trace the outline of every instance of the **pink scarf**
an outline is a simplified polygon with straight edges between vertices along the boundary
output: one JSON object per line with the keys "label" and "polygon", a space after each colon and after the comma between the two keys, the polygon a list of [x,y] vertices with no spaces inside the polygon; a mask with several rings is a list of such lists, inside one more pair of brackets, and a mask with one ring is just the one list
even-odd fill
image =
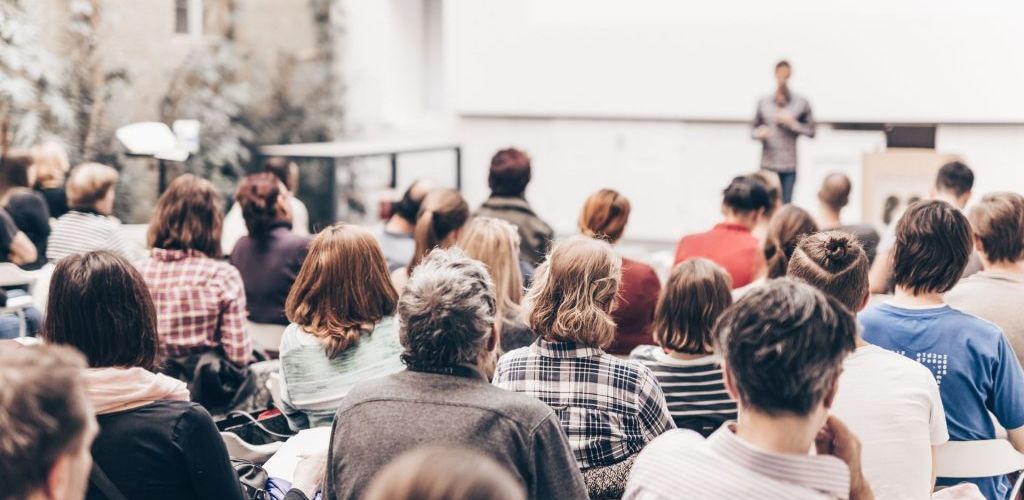
{"label": "pink scarf", "polygon": [[190,395],[185,383],[161,374],[155,374],[139,367],[131,368],[94,368],[84,371],[88,397],[94,406],[97,414],[104,414],[136,408],[161,400],[169,400],[188,401]]}

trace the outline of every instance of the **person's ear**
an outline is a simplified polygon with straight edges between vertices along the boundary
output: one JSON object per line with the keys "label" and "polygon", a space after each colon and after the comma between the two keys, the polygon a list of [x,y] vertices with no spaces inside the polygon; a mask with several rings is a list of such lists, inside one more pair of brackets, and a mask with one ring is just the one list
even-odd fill
{"label": "person's ear", "polygon": [[60,500],[68,498],[71,479],[72,465],[72,458],[66,453],[59,455],[50,469],[47,475],[47,479],[42,492],[44,498],[52,500]]}
{"label": "person's ear", "polygon": [[739,394],[736,388],[734,383],[733,376],[727,365],[723,362],[721,365],[723,376],[723,381],[728,394],[735,402],[740,400]]}
{"label": "person's ear", "polygon": [[866,308],[869,302],[871,297],[870,290],[865,290],[864,294],[859,307],[855,313],[862,311]]}
{"label": "person's ear", "polygon": [[973,247],[975,251],[981,255],[985,255],[983,245],[981,239],[977,235],[972,233],[972,237]]}
{"label": "person's ear", "polygon": [[833,380],[830,388],[826,394],[822,402],[824,408],[829,409],[833,406],[834,400],[839,388],[839,381],[842,371],[841,367]]}

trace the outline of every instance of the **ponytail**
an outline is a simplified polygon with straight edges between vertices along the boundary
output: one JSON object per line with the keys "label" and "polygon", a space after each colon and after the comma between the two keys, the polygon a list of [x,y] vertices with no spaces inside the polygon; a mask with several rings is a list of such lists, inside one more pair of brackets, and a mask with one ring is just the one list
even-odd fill
{"label": "ponytail", "polygon": [[434,212],[428,209],[423,209],[420,213],[416,221],[414,232],[414,236],[415,248],[413,256],[408,267],[410,273],[426,255],[431,250],[438,245],[438,239],[435,233]]}
{"label": "ponytail", "polygon": [[407,270],[411,273],[427,254],[433,249],[446,243],[448,236],[463,226],[469,218],[469,211],[468,204],[457,191],[449,189],[439,189],[429,193],[423,200],[414,230],[415,250]]}

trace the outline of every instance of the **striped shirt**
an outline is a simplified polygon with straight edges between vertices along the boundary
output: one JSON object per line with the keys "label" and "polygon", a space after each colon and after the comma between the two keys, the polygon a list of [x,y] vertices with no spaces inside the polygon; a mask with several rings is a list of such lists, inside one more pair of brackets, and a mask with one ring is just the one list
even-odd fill
{"label": "striped shirt", "polygon": [[529,346],[511,351],[499,359],[493,383],[498,387],[536,397],[554,409],[568,438],[579,466],[584,469],[615,464],[636,453],[657,436],[674,426],[658,383],[649,370],[641,364],[616,358],[597,348],[579,346],[572,342],[548,342],[541,338]]}
{"label": "striped shirt", "polygon": [[109,251],[130,261],[137,260],[143,256],[141,249],[136,248],[127,241],[120,232],[121,224],[116,218],[91,212],[72,210],[62,216],[55,221],[47,242],[46,257],[50,262],[55,262],[68,255],[85,253],[90,251],[101,250]]}
{"label": "striped shirt", "polygon": [[839,458],[829,455],[814,455],[784,454],[766,451],[745,442],[728,426],[723,426],[706,440],[696,433],[688,430],[671,431],[658,438],[642,451],[634,464],[623,500],[697,499],[744,500],[752,498],[774,500],[800,500],[847,499],[849,495],[850,474],[848,466]]}
{"label": "striped shirt", "polygon": [[710,355],[694,359],[686,360],[670,357],[660,346],[644,345],[634,349],[630,355],[631,359],[641,362],[650,369],[657,379],[666,399],[670,413],[677,427],[692,429],[707,435],[726,421],[736,419],[737,411],[736,403],[729,395],[725,387],[719,356]]}
{"label": "striped shirt", "polygon": [[291,425],[297,429],[331,425],[334,415],[342,400],[354,386],[368,380],[399,372],[405,368],[399,356],[404,351],[399,339],[399,324],[394,317],[388,316],[378,322],[370,333],[362,335],[358,343],[331,359],[327,357],[322,343],[317,337],[304,331],[296,324],[289,325],[285,330],[281,341],[280,353],[282,380],[282,396],[286,405],[285,412]]}

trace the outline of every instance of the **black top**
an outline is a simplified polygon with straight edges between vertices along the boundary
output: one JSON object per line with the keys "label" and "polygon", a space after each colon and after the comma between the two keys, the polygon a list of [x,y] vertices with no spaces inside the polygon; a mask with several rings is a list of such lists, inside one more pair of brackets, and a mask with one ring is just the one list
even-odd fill
{"label": "black top", "polygon": [[26,234],[36,248],[38,257],[35,262],[24,265],[24,269],[37,269],[41,267],[47,262],[46,255],[47,242],[50,232],[50,213],[44,196],[34,190],[20,189],[10,195],[7,202],[6,208],[18,229]]}
{"label": "black top", "polygon": [[58,218],[69,211],[66,191],[63,185],[59,187],[49,188],[37,187],[36,190],[41,193],[48,206],[50,216],[54,218]]}
{"label": "black top", "polygon": [[244,284],[249,312],[249,320],[254,322],[287,325],[288,321],[284,314],[284,305],[290,289],[298,274],[309,248],[312,237],[296,235],[292,232],[289,224],[283,222],[275,225],[269,233],[260,237],[246,236],[241,238],[234,247],[229,262],[239,270]]}
{"label": "black top", "polygon": [[10,262],[10,248],[16,235],[18,230],[13,220],[5,209],[0,208],[0,262]]}
{"label": "black top", "polygon": [[[231,465],[226,448],[209,413],[196,403],[181,401],[158,401],[145,406],[121,412],[97,415],[100,431],[92,447],[92,455],[95,462],[123,494],[130,500],[160,500],[217,499],[242,500],[243,496],[238,479]],[[86,500],[107,500],[91,483]]]}

